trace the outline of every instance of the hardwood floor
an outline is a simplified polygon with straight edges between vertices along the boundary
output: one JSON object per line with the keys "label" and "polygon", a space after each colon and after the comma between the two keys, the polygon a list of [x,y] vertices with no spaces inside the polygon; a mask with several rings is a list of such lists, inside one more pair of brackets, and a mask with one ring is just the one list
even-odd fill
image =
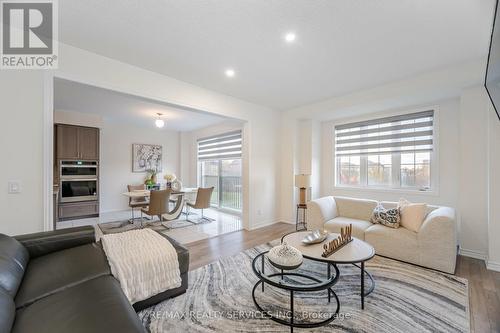
{"label": "hardwood floor", "polygon": [[[457,264],[456,275],[468,279],[469,283],[470,297],[471,327],[471,332],[483,333],[484,332],[500,332],[500,272],[487,271],[484,261],[461,256],[457,257]],[[215,261],[222,257],[234,255],[244,250],[255,246],[278,238],[287,232],[293,231],[295,227],[293,225],[282,223],[279,223],[252,231],[243,230],[208,239],[198,241],[187,245],[190,251],[190,271]]]}

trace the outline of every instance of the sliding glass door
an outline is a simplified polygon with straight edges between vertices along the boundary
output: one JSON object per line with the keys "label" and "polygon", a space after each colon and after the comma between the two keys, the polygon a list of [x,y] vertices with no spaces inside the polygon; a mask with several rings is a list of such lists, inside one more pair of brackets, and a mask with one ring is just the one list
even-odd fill
{"label": "sliding glass door", "polygon": [[229,132],[204,138],[198,140],[198,184],[202,187],[214,187],[214,191],[211,200],[212,206],[223,209],[239,212],[242,210],[242,133],[240,129],[235,131]]}
{"label": "sliding glass door", "polygon": [[241,158],[236,159],[222,159],[199,161],[199,184],[203,187],[215,187],[211,198],[212,207],[225,209],[233,211],[241,212],[242,206],[242,165]]}

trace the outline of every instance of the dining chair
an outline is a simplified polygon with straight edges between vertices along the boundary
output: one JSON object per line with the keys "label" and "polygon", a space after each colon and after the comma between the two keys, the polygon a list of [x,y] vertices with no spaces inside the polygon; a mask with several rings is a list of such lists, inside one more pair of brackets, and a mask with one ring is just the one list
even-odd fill
{"label": "dining chair", "polygon": [[[209,188],[198,188],[195,203],[190,202],[186,202],[186,220],[194,224],[199,224],[204,222],[202,221],[211,222],[214,220],[203,215],[204,209],[210,208],[210,203],[212,192],[213,194],[214,186]],[[197,221],[189,220],[190,208],[197,209],[201,209],[201,218]]]}
{"label": "dining chair", "polygon": [[[132,214],[132,218],[128,221],[133,224],[135,219],[134,214],[134,209],[137,208],[143,208],[148,206],[149,202],[148,198],[144,196],[145,197],[129,197],[129,206],[131,209]],[[139,184],[141,185],[127,185],[128,192],[146,190],[146,186],[143,184]]]}
{"label": "dining chair", "polygon": [[171,189],[167,189],[163,190],[159,190],[151,191],[150,194],[149,204],[147,208],[141,208],[141,228],[142,226],[143,218],[143,214],[151,216],[151,220],[154,216],[158,216],[160,222],[164,221],[162,215],[169,212],[169,200],[171,192]]}

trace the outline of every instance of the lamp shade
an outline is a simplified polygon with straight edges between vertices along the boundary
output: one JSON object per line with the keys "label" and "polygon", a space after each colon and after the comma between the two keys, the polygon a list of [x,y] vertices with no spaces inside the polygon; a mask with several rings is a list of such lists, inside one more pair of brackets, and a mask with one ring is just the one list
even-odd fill
{"label": "lamp shade", "polygon": [[307,188],[311,187],[311,175],[305,174],[298,174],[300,175],[295,175],[295,186],[299,188]]}

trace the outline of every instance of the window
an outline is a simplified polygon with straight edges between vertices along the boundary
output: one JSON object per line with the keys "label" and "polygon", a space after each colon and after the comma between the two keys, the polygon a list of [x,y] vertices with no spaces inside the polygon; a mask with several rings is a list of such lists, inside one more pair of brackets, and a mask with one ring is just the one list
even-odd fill
{"label": "window", "polygon": [[241,131],[236,131],[198,140],[198,184],[202,187],[215,187],[211,199],[211,205],[215,207],[241,212],[242,206],[242,138]]}
{"label": "window", "polygon": [[431,178],[432,152],[434,148],[434,110],[382,118],[335,126],[336,186],[410,189],[427,190],[431,189]]}

